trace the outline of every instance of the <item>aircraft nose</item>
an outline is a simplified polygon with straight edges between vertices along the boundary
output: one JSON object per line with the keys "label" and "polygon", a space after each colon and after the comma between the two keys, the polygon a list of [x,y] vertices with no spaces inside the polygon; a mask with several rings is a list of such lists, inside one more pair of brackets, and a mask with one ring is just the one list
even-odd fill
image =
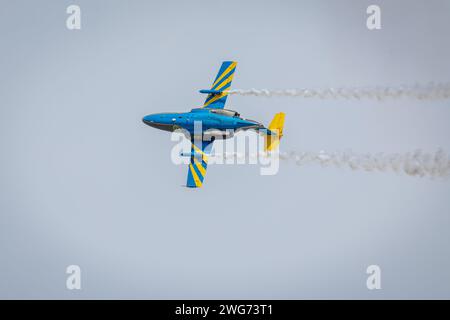
{"label": "aircraft nose", "polygon": [[146,116],[142,118],[144,119],[142,119],[145,124],[150,125],[154,123],[155,121],[155,117],[152,115],[148,115]]}

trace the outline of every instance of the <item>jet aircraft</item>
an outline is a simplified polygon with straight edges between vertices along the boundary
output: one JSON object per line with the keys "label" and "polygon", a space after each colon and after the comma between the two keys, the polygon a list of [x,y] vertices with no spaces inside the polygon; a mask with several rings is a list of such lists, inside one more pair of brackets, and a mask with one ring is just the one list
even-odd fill
{"label": "jet aircraft", "polygon": [[274,150],[278,147],[280,138],[283,136],[283,130],[285,114],[281,112],[276,114],[267,129],[263,124],[256,121],[242,118],[238,112],[224,108],[236,68],[237,62],[231,61],[223,62],[215,79],[210,89],[203,89],[198,92],[208,95],[202,107],[192,109],[190,112],[178,113],[161,113],[148,115],[143,118],[143,122],[152,127],[162,130],[172,132],[178,129],[184,129],[184,131],[192,143],[191,152],[181,155],[190,157],[190,162],[189,166],[186,186],[192,188],[197,188],[202,186],[206,174],[208,159],[215,139],[225,139],[232,138],[235,132],[252,129],[265,135],[265,151],[270,152]]}

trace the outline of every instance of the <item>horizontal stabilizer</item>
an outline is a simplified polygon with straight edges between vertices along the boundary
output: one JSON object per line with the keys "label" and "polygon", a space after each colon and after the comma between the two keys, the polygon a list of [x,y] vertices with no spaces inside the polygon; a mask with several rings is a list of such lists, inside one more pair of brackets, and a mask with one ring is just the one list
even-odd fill
{"label": "horizontal stabilizer", "polygon": [[272,151],[276,149],[279,145],[281,139],[283,135],[283,130],[285,118],[285,114],[282,112],[276,114],[268,127],[269,131],[270,131],[270,135],[266,135],[265,140],[265,151]]}

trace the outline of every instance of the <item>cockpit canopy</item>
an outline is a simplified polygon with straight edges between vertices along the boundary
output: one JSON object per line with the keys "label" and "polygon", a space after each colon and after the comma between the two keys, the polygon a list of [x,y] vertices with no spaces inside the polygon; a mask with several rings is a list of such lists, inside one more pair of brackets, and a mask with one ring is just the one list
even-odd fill
{"label": "cockpit canopy", "polygon": [[195,108],[191,110],[191,112],[196,113],[202,113],[206,112],[218,114],[230,117],[235,117],[240,118],[240,114],[237,112],[233,110],[225,109],[199,108]]}
{"label": "cockpit canopy", "polygon": [[233,110],[225,109],[211,109],[211,113],[221,114],[222,115],[232,117],[240,117],[240,114],[237,112]]}

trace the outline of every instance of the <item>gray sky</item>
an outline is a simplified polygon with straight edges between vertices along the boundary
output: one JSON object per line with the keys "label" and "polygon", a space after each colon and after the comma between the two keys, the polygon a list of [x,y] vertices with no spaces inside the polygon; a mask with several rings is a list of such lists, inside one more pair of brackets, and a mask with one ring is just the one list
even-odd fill
{"label": "gray sky", "polygon": [[[171,142],[169,134],[143,125],[142,116],[155,112],[185,111],[204,102],[197,89],[208,88],[223,60],[239,61],[232,88],[263,88],[380,86],[450,81],[449,1],[438,1],[237,1],[217,2],[205,1],[52,1],[2,1],[0,15],[0,232],[0,298],[450,298],[450,208],[448,180],[411,177],[392,173],[377,173],[283,163],[277,176],[260,176],[258,166],[209,166],[204,188],[196,190],[184,188],[188,168],[170,163]],[[356,152],[406,152],[420,148],[427,151],[450,150],[450,101],[419,101],[407,99],[392,101],[305,100],[298,98],[271,98],[231,96],[226,105],[247,117],[267,124],[275,112],[286,111],[285,135],[281,150],[352,150]],[[366,28],[366,6],[376,2],[382,9],[382,30],[370,31]],[[67,291],[65,268],[74,263],[82,268],[82,291]],[[66,6],[75,3],[82,9],[82,30],[70,31],[66,28]],[[382,289],[370,291],[366,288],[366,268],[373,263],[382,269]]]}

